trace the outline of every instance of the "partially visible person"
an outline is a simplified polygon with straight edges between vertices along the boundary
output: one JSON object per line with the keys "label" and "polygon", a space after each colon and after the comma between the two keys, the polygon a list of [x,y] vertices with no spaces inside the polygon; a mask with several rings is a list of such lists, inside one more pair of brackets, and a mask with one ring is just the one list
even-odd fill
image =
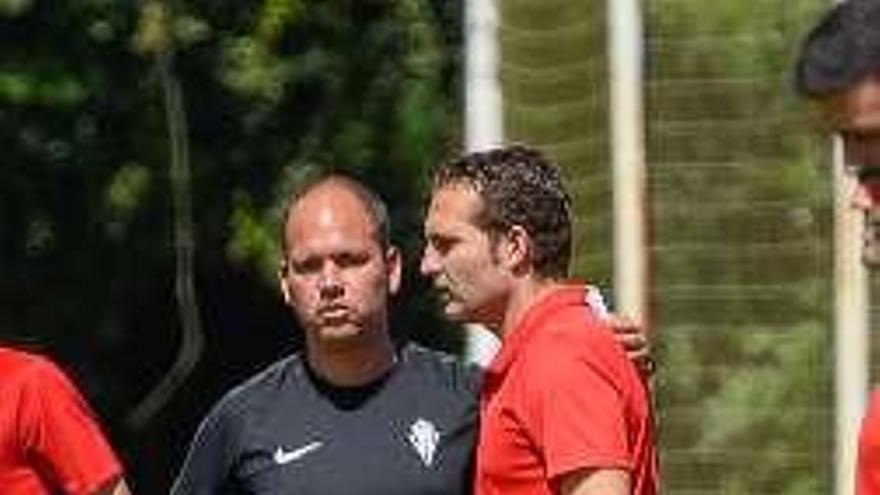
{"label": "partially visible person", "polygon": [[0,346],[0,493],[7,495],[126,495],[130,493],[123,476],[123,468],[101,431],[96,417],[70,380],[50,361],[40,356]]}
{"label": "partially visible person", "polygon": [[[870,268],[880,267],[880,0],[847,0],[837,4],[826,13],[805,39],[795,68],[797,88],[805,96],[817,102],[827,125],[840,136],[843,144],[846,170],[858,179],[858,191],[851,204],[864,212],[863,262]],[[880,390],[875,390],[861,427],[856,468],[856,491],[858,495],[880,495]]]}
{"label": "partially visible person", "polygon": [[520,144],[469,154],[443,164],[434,174],[431,200],[424,228],[426,241],[420,271],[432,279],[447,317],[455,321],[482,323],[501,339],[502,347],[486,371],[480,399],[480,420],[475,487],[476,495],[539,495],[550,494],[655,495],[658,490],[658,469],[652,412],[646,383],[600,315],[587,302],[587,285],[567,278],[572,248],[571,203],[556,166],[535,150]]}
{"label": "partially visible person", "polygon": [[862,422],[858,444],[856,491],[857,495],[880,495],[880,455],[880,389],[875,389],[871,395],[868,408]]}
{"label": "partially visible person", "polygon": [[796,68],[796,81],[800,93],[818,103],[824,122],[842,139],[846,169],[859,180],[859,190],[852,204],[865,212],[865,233],[863,258],[868,267],[880,266],[880,0],[848,0],[838,4],[828,12],[806,38]]}

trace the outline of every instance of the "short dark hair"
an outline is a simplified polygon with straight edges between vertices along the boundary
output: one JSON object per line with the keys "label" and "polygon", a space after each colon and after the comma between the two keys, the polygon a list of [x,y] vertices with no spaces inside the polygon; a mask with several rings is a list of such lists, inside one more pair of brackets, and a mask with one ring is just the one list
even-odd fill
{"label": "short dark hair", "polygon": [[545,277],[558,278],[567,276],[572,249],[572,234],[571,201],[562,180],[559,168],[539,151],[524,144],[512,144],[491,150],[467,153],[443,164],[434,172],[433,190],[458,182],[469,184],[482,197],[484,208],[476,220],[479,226],[491,234],[503,232],[515,225],[523,227],[532,238],[534,251],[534,268],[538,274]]}
{"label": "short dark hair", "polygon": [[366,212],[373,224],[375,238],[380,247],[384,250],[390,247],[390,221],[387,207],[380,197],[374,192],[356,179],[338,172],[326,172],[309,178],[291,193],[284,208],[280,224],[279,234],[282,251],[282,257],[287,257],[288,247],[285,232],[291,211],[299,201],[309,193],[321,186],[329,184],[338,185],[354,194],[364,207]]}
{"label": "short dark hair", "polygon": [[804,40],[795,69],[795,83],[799,92],[809,97],[821,97],[828,96],[843,90],[857,83],[866,76],[875,72],[880,73],[880,0],[845,0],[830,9]]}

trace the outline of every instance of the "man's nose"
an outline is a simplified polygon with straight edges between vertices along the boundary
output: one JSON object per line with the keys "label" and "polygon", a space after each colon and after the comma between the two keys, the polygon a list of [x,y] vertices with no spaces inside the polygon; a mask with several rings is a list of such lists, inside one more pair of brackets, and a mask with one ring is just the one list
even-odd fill
{"label": "man's nose", "polygon": [[318,287],[321,297],[326,298],[332,298],[340,296],[343,292],[343,286],[339,270],[333,263],[326,263],[322,269],[318,281]]}
{"label": "man's nose", "polygon": [[432,248],[430,246],[426,246],[423,250],[420,263],[420,271],[422,275],[426,276],[430,276],[437,272],[437,264],[434,258],[435,258]]}
{"label": "man's nose", "polygon": [[874,199],[867,186],[860,183],[857,187],[851,199],[851,205],[852,207],[862,211],[869,211],[880,206],[876,204]]}

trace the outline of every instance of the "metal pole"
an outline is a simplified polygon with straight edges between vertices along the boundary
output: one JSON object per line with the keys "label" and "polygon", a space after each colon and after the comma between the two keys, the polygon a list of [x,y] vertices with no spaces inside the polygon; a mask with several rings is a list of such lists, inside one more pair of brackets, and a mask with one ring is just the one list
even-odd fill
{"label": "metal pole", "polygon": [[648,273],[645,152],[644,145],[644,116],[642,86],[643,80],[643,29],[639,0],[609,0],[607,4],[609,29],[609,56],[611,83],[610,91],[611,99],[610,109],[612,149],[614,203],[614,263],[615,311],[633,317],[648,329]]}
{"label": "metal pole", "polygon": [[497,36],[499,17],[495,0],[467,0],[464,7],[465,11],[465,129],[467,150],[474,151],[500,145],[503,139],[503,123],[502,96],[499,75],[499,52]]}
{"label": "metal pole", "polygon": [[836,495],[851,495],[855,493],[854,480],[858,433],[865,406],[868,381],[868,310],[869,304],[867,270],[861,260],[864,220],[860,212],[851,205],[858,181],[845,173],[842,145],[840,138],[834,138],[834,295],[835,354],[835,460],[836,466],[835,491]]}
{"label": "metal pole", "polygon": [[[497,5],[495,0],[466,0],[465,5],[465,133],[466,146],[469,151],[481,150],[500,145],[503,141],[503,120],[502,95],[499,74],[499,52],[497,35],[499,20]],[[500,344],[496,337],[482,326],[470,324],[466,327],[465,350],[465,359],[485,366],[496,353]]]}

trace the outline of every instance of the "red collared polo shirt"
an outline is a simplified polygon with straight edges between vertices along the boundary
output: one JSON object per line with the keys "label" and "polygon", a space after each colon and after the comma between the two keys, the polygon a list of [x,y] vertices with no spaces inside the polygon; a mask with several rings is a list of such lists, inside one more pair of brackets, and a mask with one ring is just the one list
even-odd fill
{"label": "red collared polo shirt", "polygon": [[490,364],[481,394],[481,423],[477,456],[476,495],[536,495],[553,494],[561,475],[583,469],[621,469],[630,472],[633,495],[655,495],[658,489],[658,470],[653,421],[647,386],[609,330],[593,313],[585,301],[584,286],[566,286],[548,294],[526,312],[515,329],[506,335],[500,352]]}

